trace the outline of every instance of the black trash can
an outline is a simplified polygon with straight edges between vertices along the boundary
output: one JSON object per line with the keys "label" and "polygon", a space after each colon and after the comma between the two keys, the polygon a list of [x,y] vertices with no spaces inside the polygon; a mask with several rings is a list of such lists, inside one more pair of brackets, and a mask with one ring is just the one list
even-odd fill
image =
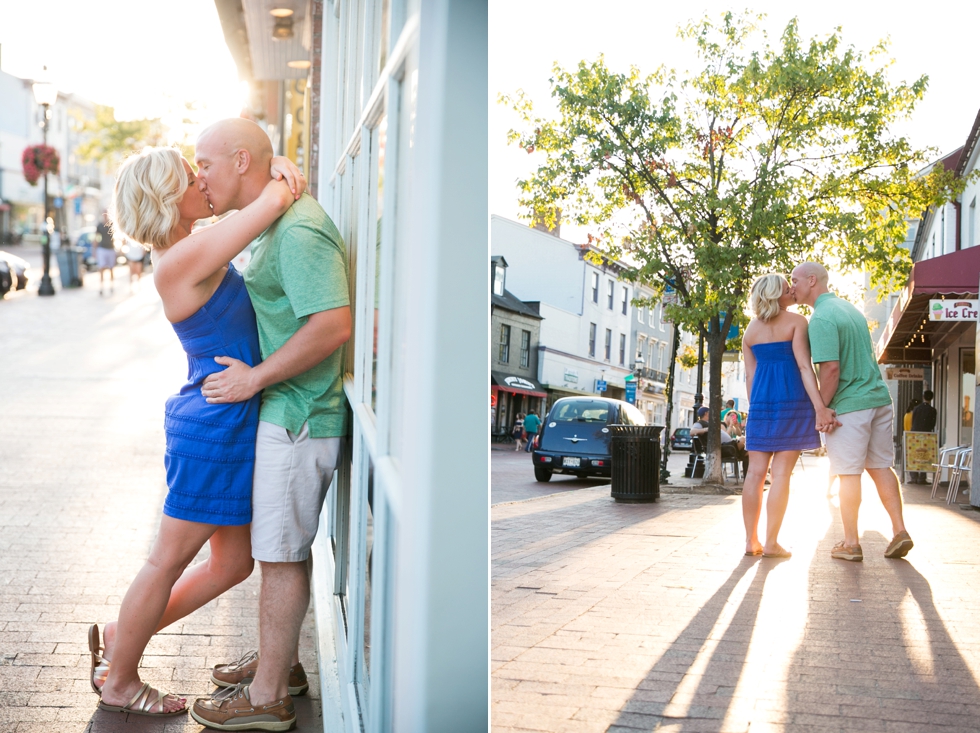
{"label": "black trash can", "polygon": [[657,501],[660,494],[660,460],[661,456],[660,437],[664,426],[611,425],[612,486],[611,495],[616,501],[630,503]]}

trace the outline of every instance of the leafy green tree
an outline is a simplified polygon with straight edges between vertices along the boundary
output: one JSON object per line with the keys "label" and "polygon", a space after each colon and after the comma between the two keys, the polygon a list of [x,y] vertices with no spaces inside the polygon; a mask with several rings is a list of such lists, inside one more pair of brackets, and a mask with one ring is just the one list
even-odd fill
{"label": "leafy green tree", "polygon": [[907,139],[892,134],[892,124],[910,114],[926,89],[926,76],[910,84],[889,81],[883,43],[866,55],[841,44],[840,30],[823,39],[801,40],[795,18],[788,24],[774,48],[754,24],[758,17],[725,13],[717,23],[708,18],[681,29],[679,35],[697,45],[700,71],[684,78],[662,67],[644,78],[635,67],[625,74],[609,71],[602,58],[569,71],[556,66],[550,84],[559,109],[556,119],[539,118],[522,92],[500,98],[520,115],[522,130],[510,132],[509,141],[545,158],[534,174],[518,183],[527,217],[553,225],[558,214],[592,230],[593,256],[620,259],[630,265],[629,275],[652,286],[659,295],[670,285],[677,296],[666,312],[675,323],[705,337],[709,362],[709,458],[705,481],[721,480],[719,433],[722,357],[731,325],[747,322],[744,311],[751,282],[762,273],[786,271],[807,258],[823,259],[843,269],[866,269],[876,287],[904,281],[912,262],[903,246],[909,218],[917,218],[927,206],[949,199],[958,185],[942,167],[922,172],[934,151],[914,149]]}
{"label": "leafy green tree", "polygon": [[138,151],[148,145],[166,145],[166,129],[159,119],[146,119],[126,121],[116,120],[113,107],[96,105],[96,119],[86,121],[82,130],[87,134],[87,140],[79,145],[75,152],[83,159],[99,161],[112,168],[130,153]]}

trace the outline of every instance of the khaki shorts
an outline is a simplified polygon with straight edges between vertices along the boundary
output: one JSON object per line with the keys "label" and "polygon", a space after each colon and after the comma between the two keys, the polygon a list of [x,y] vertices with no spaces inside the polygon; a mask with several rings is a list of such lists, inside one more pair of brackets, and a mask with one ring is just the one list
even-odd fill
{"label": "khaki shorts", "polygon": [[891,405],[876,408],[861,410],[840,415],[836,418],[842,425],[826,435],[826,446],[829,458],[831,475],[850,475],[861,474],[865,469],[888,468],[892,467],[894,462],[894,450],[892,437],[893,423],[893,413]]}
{"label": "khaki shorts", "polygon": [[320,511],[333,476],[341,446],[341,438],[310,438],[306,423],[298,434],[291,433],[285,428],[260,420],[257,433],[255,466],[253,481],[251,539],[253,559],[265,562],[298,562],[307,560],[318,528]]}

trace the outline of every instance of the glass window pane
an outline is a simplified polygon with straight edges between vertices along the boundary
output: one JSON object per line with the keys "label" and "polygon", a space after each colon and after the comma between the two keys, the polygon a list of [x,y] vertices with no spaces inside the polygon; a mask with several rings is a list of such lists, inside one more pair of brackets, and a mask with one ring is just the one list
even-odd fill
{"label": "glass window pane", "polygon": [[376,224],[373,311],[373,337],[371,379],[371,409],[377,412],[378,345],[379,313],[381,259],[381,237],[383,208],[385,152],[387,127],[387,116],[384,116],[372,136],[376,139],[377,159],[377,215]]}
{"label": "glass window pane", "polygon": [[374,462],[369,458],[368,463],[367,492],[367,499],[368,505],[367,510],[365,538],[366,538],[365,562],[364,635],[364,658],[365,672],[370,674],[370,662],[371,640],[370,636],[372,591],[372,569],[374,538],[374,515],[373,511],[374,493]]}
{"label": "glass window pane", "polygon": [[971,349],[962,349],[960,353],[961,365],[961,385],[960,418],[960,445],[971,445],[973,432],[974,401],[976,380],[975,375],[975,351]]}

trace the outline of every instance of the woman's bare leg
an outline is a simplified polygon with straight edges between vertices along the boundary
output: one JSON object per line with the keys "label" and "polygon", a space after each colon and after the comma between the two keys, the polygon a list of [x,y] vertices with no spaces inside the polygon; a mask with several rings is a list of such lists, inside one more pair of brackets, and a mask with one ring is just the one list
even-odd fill
{"label": "woman's bare leg", "polygon": [[[255,564],[251,556],[250,525],[236,526],[219,526],[209,539],[211,553],[209,558],[185,570],[172,588],[166,608],[154,632],[159,631],[196,610],[249,577]],[[105,659],[112,660],[116,637],[116,622],[109,622],[104,629]]]}
{"label": "woman's bare leg", "polygon": [[799,451],[780,451],[773,454],[771,473],[771,485],[766,505],[767,526],[766,531],[766,541],[763,549],[766,554],[784,552],[783,548],[779,545],[777,539],[788,503],[790,478],[799,456]]}
{"label": "woman's bare leg", "polygon": [[[182,573],[217,527],[163,516],[159,532],[149,558],[132,583],[123,600],[115,633],[109,674],[102,688],[102,700],[109,705],[126,705],[142,685],[138,671],[138,664],[149,640],[158,627],[169,601],[172,589]],[[163,701],[163,707],[167,712],[183,708],[183,700],[168,695]]]}
{"label": "woman's bare leg", "polygon": [[749,466],[743,483],[742,496],[742,508],[746,534],[746,553],[757,553],[764,548],[758,537],[758,525],[761,513],[763,488],[772,453],[757,451],[749,451]]}

